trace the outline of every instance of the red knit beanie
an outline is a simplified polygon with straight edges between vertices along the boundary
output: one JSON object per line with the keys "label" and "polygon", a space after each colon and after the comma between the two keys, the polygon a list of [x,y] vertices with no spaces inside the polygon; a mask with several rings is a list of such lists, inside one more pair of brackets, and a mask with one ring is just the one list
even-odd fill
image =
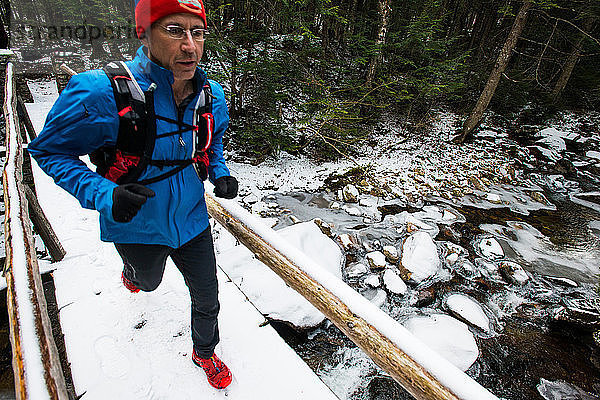
{"label": "red knit beanie", "polygon": [[182,13],[187,13],[199,16],[203,21],[206,28],[206,15],[202,0],[136,0],[135,15],[136,31],[139,38],[154,22],[163,17],[171,14]]}

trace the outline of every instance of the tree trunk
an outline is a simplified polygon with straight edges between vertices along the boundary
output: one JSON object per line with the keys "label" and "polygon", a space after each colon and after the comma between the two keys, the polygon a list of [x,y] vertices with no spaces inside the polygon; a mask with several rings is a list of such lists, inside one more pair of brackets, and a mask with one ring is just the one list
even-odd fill
{"label": "tree trunk", "polygon": [[[557,101],[566,86],[577,62],[581,52],[581,45],[586,36],[582,33],[581,33],[575,44],[564,65],[561,74],[558,79],[551,94],[553,101]],[[594,18],[590,17],[585,20],[583,30],[589,31],[593,25]]]}
{"label": "tree trunk", "polygon": [[501,77],[507,66],[518,39],[525,25],[527,14],[532,5],[531,0],[527,0],[522,5],[514,21],[513,25],[506,41],[498,57],[494,67],[482,92],[474,108],[465,122],[462,129],[461,133],[452,140],[456,143],[462,143],[472,132],[477,127],[495,92]]}
{"label": "tree trunk", "polygon": [[385,43],[391,9],[390,0],[379,0],[380,25],[377,38],[375,42],[375,50],[370,61],[366,81],[367,86],[370,86],[374,77],[377,68],[382,58],[382,47]]}

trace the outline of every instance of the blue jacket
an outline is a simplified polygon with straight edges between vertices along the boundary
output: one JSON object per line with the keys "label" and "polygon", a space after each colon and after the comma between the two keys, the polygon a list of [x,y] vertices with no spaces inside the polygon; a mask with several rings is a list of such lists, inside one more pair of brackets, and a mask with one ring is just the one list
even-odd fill
{"label": "blue jacket", "polygon": [[[76,197],[84,208],[95,209],[100,212],[101,240],[110,242],[125,243],[160,244],[176,248],[186,243],[206,229],[209,222],[204,196],[204,186],[191,165],[171,177],[148,185],[157,195],[148,199],[130,223],[116,223],[112,216],[112,194],[116,184],[92,171],[79,157],[107,145],[111,146],[116,143],[119,121],[113,92],[108,76],[101,70],[92,70],[72,77],[49,113],[42,131],[38,137],[29,144],[28,149],[39,165],[60,186]],[[154,96],[156,114],[178,121],[178,113],[172,92],[173,73],[150,61],[141,46],[134,59],[126,63],[143,91],[153,82],[157,85]],[[209,178],[213,183],[218,177],[230,175],[223,158],[222,137],[230,121],[222,87],[213,81],[209,81],[215,98],[212,107],[215,123],[215,133],[211,147],[208,152],[210,161]],[[179,134],[156,139],[152,159],[163,160],[188,159],[192,157],[193,135],[190,130],[180,135],[185,145],[181,145]],[[184,122],[193,126],[193,113],[199,91],[186,108],[183,117]],[[175,131],[180,128],[175,124],[157,119],[157,134]],[[194,77],[196,88],[203,88],[206,78],[205,72],[198,68]],[[159,175],[161,171],[155,166],[148,166],[140,178],[144,179]]]}

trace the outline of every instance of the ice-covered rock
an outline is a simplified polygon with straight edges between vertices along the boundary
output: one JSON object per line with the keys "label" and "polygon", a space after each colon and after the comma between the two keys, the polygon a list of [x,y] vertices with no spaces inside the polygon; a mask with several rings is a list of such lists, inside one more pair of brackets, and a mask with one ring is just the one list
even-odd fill
{"label": "ice-covered rock", "polygon": [[381,283],[380,278],[378,274],[368,274],[363,281],[363,283],[371,287],[376,288],[380,287]]}
{"label": "ice-covered rock", "polygon": [[464,260],[459,263],[456,264],[455,268],[458,272],[458,273],[467,278],[472,279],[477,277],[481,275],[475,265],[468,260]]}
{"label": "ice-covered rock", "polygon": [[559,136],[547,136],[540,139],[535,142],[538,143],[546,147],[555,151],[560,152],[566,150],[566,144],[564,140]]}
{"label": "ice-covered rock", "polygon": [[467,325],[450,316],[443,314],[433,314],[429,316],[419,316],[410,318],[403,324],[407,329],[431,348],[457,367],[465,372],[476,360],[479,355],[479,351],[474,336],[469,330]]}
{"label": "ice-covered rock", "polygon": [[439,228],[435,223],[431,225],[417,218],[411,214],[406,211],[404,211],[399,214],[395,215],[393,219],[397,225],[403,225],[406,231],[410,233],[420,230],[429,233],[433,237],[437,236],[439,232]]}
{"label": "ice-covered rock", "polygon": [[548,276],[545,277],[545,278],[559,285],[569,287],[578,287],[579,285],[574,281],[570,279],[562,277]]}
{"label": "ice-covered rock", "polygon": [[370,288],[362,292],[361,292],[364,297],[376,306],[379,307],[383,306],[387,298],[387,295],[384,289],[378,288]]}
{"label": "ice-covered rock", "polygon": [[446,260],[449,265],[454,265],[458,259],[459,258],[459,254],[455,253],[451,253],[446,256]]}
{"label": "ice-covered rock", "polygon": [[537,389],[540,395],[546,400],[568,400],[572,399],[583,400],[600,400],[599,396],[587,392],[577,386],[561,380],[551,381],[541,378],[540,382],[537,386]]}
{"label": "ice-covered rock", "polygon": [[556,162],[562,158],[559,152],[555,150],[546,148],[541,146],[528,146],[528,149],[534,154],[553,162]]}
{"label": "ice-covered rock", "polygon": [[[451,209],[447,206],[428,205],[423,207],[423,210],[410,215],[419,221],[429,224],[443,224],[448,225],[457,222],[464,222],[464,217],[458,211]],[[428,227],[424,230],[431,230]],[[417,222],[417,228],[419,228],[419,224]],[[407,222],[416,222],[410,220]]]}
{"label": "ice-covered rock", "polygon": [[530,278],[528,273],[524,270],[522,266],[514,262],[508,261],[502,261],[499,266],[499,269],[503,276],[511,283],[519,285],[524,285]]}
{"label": "ice-covered rock", "polygon": [[563,305],[555,311],[553,318],[558,321],[564,322],[575,325],[581,328],[596,330],[600,329],[600,300],[597,298],[589,298],[571,299],[567,298],[563,300]]}
{"label": "ice-covered rock", "polygon": [[585,155],[587,156],[585,157],[593,158],[599,160],[600,160],[600,151],[596,151],[590,150],[591,151],[587,151]]}
{"label": "ice-covered rock", "polygon": [[438,254],[436,245],[430,235],[422,231],[417,231],[408,237],[404,242],[402,254],[401,265],[411,273],[411,280],[418,283],[428,278],[438,272],[441,264]]}
{"label": "ice-covered rock", "polygon": [[495,193],[487,193],[486,198],[486,200],[492,203],[497,204],[501,204],[502,202],[501,196],[499,194]]}
{"label": "ice-covered rock", "polygon": [[356,203],[358,202],[359,192],[357,188],[353,185],[346,185],[342,190],[342,197],[345,202],[352,203]]}
{"label": "ice-covered rock", "polygon": [[399,259],[399,255],[396,247],[394,246],[384,246],[382,250],[385,257],[387,261],[393,264],[397,263]]}
{"label": "ice-covered rock", "polygon": [[444,242],[445,245],[449,254],[455,253],[459,255],[468,255],[468,251],[463,247],[454,243],[450,242]]}
{"label": "ice-covered rock", "polygon": [[359,208],[351,206],[343,205],[341,208],[350,215],[355,216],[360,216],[363,214],[361,210]]}
{"label": "ice-covered rock", "polygon": [[246,204],[251,205],[256,203],[260,200],[259,199],[255,194],[250,194],[246,196],[245,196],[242,201]]}
{"label": "ice-covered rock", "polygon": [[490,324],[490,320],[480,304],[475,300],[464,294],[455,293],[446,297],[445,304],[449,311],[460,319],[469,324],[478,328],[484,332],[489,333],[491,329]]}
{"label": "ice-covered rock", "polygon": [[498,241],[493,237],[486,237],[481,239],[477,246],[482,256],[489,259],[499,259],[504,257],[504,251],[502,247]]}
{"label": "ice-covered rock", "polygon": [[386,289],[393,293],[398,294],[405,294],[407,290],[407,287],[405,283],[398,274],[391,269],[386,269],[383,274],[383,282]]}
{"label": "ice-covered rock", "polygon": [[380,269],[385,267],[386,265],[385,255],[379,251],[372,251],[366,255],[367,262],[368,262],[370,267],[373,269]]}
{"label": "ice-covered rock", "polygon": [[346,271],[348,278],[354,279],[359,277],[369,272],[369,268],[364,264],[360,263],[356,263],[356,264],[349,265]]}

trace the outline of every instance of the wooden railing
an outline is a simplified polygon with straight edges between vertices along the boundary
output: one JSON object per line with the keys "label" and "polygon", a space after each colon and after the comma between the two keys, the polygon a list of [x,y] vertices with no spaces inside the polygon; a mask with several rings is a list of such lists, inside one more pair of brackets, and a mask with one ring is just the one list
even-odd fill
{"label": "wooden railing", "polygon": [[32,236],[28,207],[23,180],[23,152],[15,89],[13,65],[9,63],[7,67],[5,86],[4,112],[6,124],[6,160],[3,172],[3,179],[5,210],[5,232],[6,254],[5,275],[7,283],[7,301],[10,323],[10,336],[12,347],[16,397],[20,399],[42,400],[49,399],[68,400],[68,396],[56,346],[53,337],[36,256],[35,243]]}

